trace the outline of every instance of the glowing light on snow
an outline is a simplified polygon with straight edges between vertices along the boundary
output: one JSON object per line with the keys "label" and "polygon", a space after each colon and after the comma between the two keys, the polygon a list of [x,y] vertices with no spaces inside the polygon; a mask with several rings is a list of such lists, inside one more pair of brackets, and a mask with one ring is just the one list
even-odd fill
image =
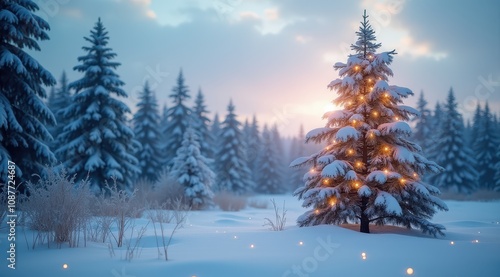
{"label": "glowing light on snow", "polygon": [[413,268],[408,268],[406,271],[406,272],[408,275],[412,275],[414,272]]}
{"label": "glowing light on snow", "polygon": [[251,243],[250,248],[254,248],[255,246],[256,245],[252,244]]}
{"label": "glowing light on snow", "polygon": [[474,243],[479,243],[479,240],[476,239],[476,240],[471,241]]}
{"label": "glowing light on snow", "polygon": [[452,241],[451,240],[450,245],[454,245],[454,241]]}
{"label": "glowing light on snow", "polygon": [[235,239],[239,238],[235,235],[235,236],[232,237]]}
{"label": "glowing light on snow", "polygon": [[64,263],[66,264],[63,264],[62,268],[63,266],[63,269],[68,269],[69,265],[68,267],[68,264]]}
{"label": "glowing light on snow", "polygon": [[301,245],[305,244],[301,241],[299,241],[299,245],[303,246]]}
{"label": "glowing light on snow", "polygon": [[363,260],[366,260],[367,256],[366,258],[366,253],[364,252],[362,253],[361,254]]}

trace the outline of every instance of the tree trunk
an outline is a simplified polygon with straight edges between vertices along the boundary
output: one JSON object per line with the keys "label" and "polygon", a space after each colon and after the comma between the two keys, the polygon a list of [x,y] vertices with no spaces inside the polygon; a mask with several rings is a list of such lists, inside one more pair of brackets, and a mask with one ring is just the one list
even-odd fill
{"label": "tree trunk", "polygon": [[360,232],[365,233],[370,233],[369,228],[369,219],[367,215],[366,216],[365,211],[367,207],[368,201],[368,197],[362,197],[361,200],[361,215]]}

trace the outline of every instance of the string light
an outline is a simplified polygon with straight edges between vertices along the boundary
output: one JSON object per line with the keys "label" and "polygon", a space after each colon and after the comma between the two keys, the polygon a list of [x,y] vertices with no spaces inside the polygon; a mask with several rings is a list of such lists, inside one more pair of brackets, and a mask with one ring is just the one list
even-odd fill
{"label": "string light", "polygon": [[384,173],[387,174],[389,173],[388,169],[384,169]]}
{"label": "string light", "polygon": [[361,167],[362,166],[362,162],[358,161],[354,164],[358,167]]}
{"label": "string light", "polygon": [[372,79],[370,78],[368,78],[368,82],[371,83],[372,81]]}
{"label": "string light", "polygon": [[317,209],[315,209],[315,214],[319,214],[319,210]]}
{"label": "string light", "polygon": [[324,179],[323,182],[323,184],[327,185],[328,183],[329,185],[329,180],[328,179]]}
{"label": "string light", "polygon": [[378,112],[376,111],[374,111],[372,112],[373,116],[377,117],[378,116]]}
{"label": "string light", "polygon": [[348,154],[352,155],[354,152],[354,150],[350,149],[348,150]]}
{"label": "string light", "polygon": [[369,136],[370,138],[374,138],[374,134],[371,132],[370,131]]}
{"label": "string light", "polygon": [[360,100],[364,100],[364,96],[362,94],[360,97]]}
{"label": "string light", "polygon": [[389,152],[389,147],[387,146],[386,146],[382,149],[387,152],[388,150]]}
{"label": "string light", "polygon": [[329,200],[330,207],[331,205],[332,207],[335,206],[336,202],[337,201],[333,198]]}
{"label": "string light", "polygon": [[413,173],[413,177],[417,178],[418,176],[418,174],[417,173]]}
{"label": "string light", "polygon": [[389,97],[389,93],[385,92],[387,93],[382,94],[384,95],[384,97],[388,98]]}
{"label": "string light", "polygon": [[398,121],[399,119],[400,118],[396,116],[395,119],[396,120]]}
{"label": "string light", "polygon": [[404,184],[405,183],[405,179],[403,178],[401,178],[400,181],[400,183]]}
{"label": "string light", "polygon": [[354,185],[355,188],[359,188],[359,183],[357,182],[355,182]]}
{"label": "string light", "polygon": [[357,71],[359,70],[359,66],[355,66],[354,68],[356,72]]}

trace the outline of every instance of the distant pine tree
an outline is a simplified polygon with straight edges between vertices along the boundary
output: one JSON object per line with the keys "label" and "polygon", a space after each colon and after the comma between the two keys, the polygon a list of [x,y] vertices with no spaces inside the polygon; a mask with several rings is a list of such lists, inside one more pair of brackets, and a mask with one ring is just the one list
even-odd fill
{"label": "distant pine tree", "polygon": [[[62,133],[64,128],[69,122],[63,117],[62,111],[71,104],[71,95],[68,86],[68,82],[65,71],[63,72],[57,89],[53,87],[50,95],[48,101],[48,106],[51,110],[55,116],[57,124],[48,128],[53,138],[54,138],[50,144],[51,149],[55,152],[62,142],[57,141],[57,136]],[[56,156],[59,161],[63,161],[58,157]]]}
{"label": "distant pine tree", "polygon": [[184,135],[182,145],[178,150],[176,156],[173,161],[173,166],[170,174],[185,188],[185,196],[191,208],[196,209],[202,209],[212,204],[213,193],[211,189],[213,185],[215,176],[213,172],[209,167],[210,160],[204,157],[200,150],[200,146],[196,132],[192,128],[188,128]]}
{"label": "distant pine tree", "polygon": [[412,137],[415,141],[422,148],[424,155],[430,146],[429,138],[431,134],[431,111],[427,107],[428,102],[425,100],[423,91],[421,93],[417,105],[417,109],[419,112],[419,116],[415,117],[414,120],[416,122],[414,130]]}
{"label": "distant pine tree", "polygon": [[476,163],[471,150],[468,146],[464,139],[464,129],[462,120],[462,116],[458,113],[456,100],[452,89],[450,89],[445,107],[444,115],[441,128],[434,131],[438,132],[440,140],[433,146],[433,153],[437,153],[436,161],[445,168],[445,171],[431,177],[431,181],[438,187],[451,191],[461,193],[470,193],[476,190],[478,174],[474,167]]}
{"label": "distant pine tree", "polygon": [[[291,145],[291,149],[290,152],[292,157],[301,157],[306,155],[306,152],[304,139],[305,137],[303,125],[300,125],[298,136],[293,138]],[[293,192],[300,186],[304,183],[303,178],[304,174],[308,171],[303,168],[297,167],[288,169],[291,171],[289,180],[290,188]]]}
{"label": "distant pine tree", "polygon": [[241,124],[236,118],[235,107],[231,100],[227,109],[228,113],[222,125],[219,137],[220,139],[220,144],[219,151],[216,156],[217,178],[218,189],[221,191],[226,191],[240,195],[253,192],[255,188],[255,184],[252,180],[250,171],[248,167],[247,162],[244,144],[242,136],[242,131],[240,130]]}
{"label": "distant pine tree", "polygon": [[[50,28],[48,23],[35,14],[39,7],[32,1],[26,0],[24,1],[1,1],[0,6],[1,15],[0,24],[0,166],[0,182],[6,184],[8,179],[8,171],[9,161],[15,162],[17,184],[30,179],[33,174],[39,175],[45,173],[44,166],[55,163],[56,158],[45,142],[51,141],[51,136],[45,126],[56,124],[55,118],[50,110],[41,99],[47,97],[43,86],[53,86],[56,82],[51,73],[47,70],[26,52],[26,50],[41,51],[37,41],[49,40],[47,32]],[[24,190],[22,183],[20,189]]]}
{"label": "distant pine tree", "polygon": [[186,106],[186,102],[190,97],[188,88],[185,84],[185,80],[181,69],[178,76],[176,85],[172,88],[172,92],[169,97],[173,99],[173,106],[168,109],[168,119],[169,123],[166,127],[165,132],[166,139],[163,151],[166,156],[165,162],[167,167],[171,167],[173,163],[173,159],[176,155],[177,149],[181,148],[184,133],[190,124],[192,110]]}
{"label": "distant pine tree", "polygon": [[260,156],[259,163],[260,167],[258,171],[259,173],[259,179],[257,183],[256,191],[262,193],[268,193],[275,194],[283,192],[283,185],[282,178],[280,170],[279,172],[281,161],[278,155],[281,154],[276,147],[276,144],[272,133],[265,124],[262,134],[262,151],[263,155]]}
{"label": "distant pine tree", "polygon": [[209,126],[211,121],[208,117],[208,111],[205,102],[204,96],[200,88],[195,100],[195,105],[192,110],[192,115],[193,121],[192,126],[196,133],[199,138],[200,150],[203,156],[207,158],[213,158],[214,154],[212,144],[213,146],[213,138],[212,134],[209,129]]}
{"label": "distant pine tree", "polygon": [[263,153],[261,146],[262,146],[258,123],[256,116],[254,115],[251,124],[247,120],[244,126],[243,131],[246,148],[246,152],[247,162],[253,180],[257,185],[261,179],[260,176],[261,172],[260,171],[261,167],[260,160]]}
{"label": "distant pine tree", "polygon": [[473,146],[473,150],[476,161],[476,169],[479,173],[479,187],[489,190],[494,189],[496,185],[495,175],[497,170],[496,165],[500,160],[500,159],[497,155],[497,147],[500,143],[497,133],[496,125],[494,122],[493,116],[490,111],[488,103],[486,103],[484,109],[479,118],[474,117],[474,124],[473,129],[477,132],[474,137]]}
{"label": "distant pine tree", "polygon": [[136,140],[141,144],[141,149],[136,153],[136,157],[139,161],[139,166],[141,173],[138,177],[153,183],[157,181],[160,173],[163,168],[163,162],[161,158],[161,154],[160,143],[162,138],[159,126],[160,118],[157,101],[154,92],[151,91],[147,82],[139,96],[140,101],[137,105],[138,109],[133,118],[133,128]]}
{"label": "distant pine tree", "polygon": [[111,178],[116,178],[118,189],[131,188],[136,175],[140,172],[137,159],[133,156],[139,144],[135,139],[133,131],[127,124],[126,115],[131,112],[127,105],[115,97],[127,97],[126,92],[120,88],[124,85],[114,70],[121,64],[111,61],[117,56],[108,45],[108,34],[99,18],[89,37],[84,38],[91,46],[84,46],[85,55],[78,58],[80,64],[74,67],[75,70],[84,74],[82,78],[69,84],[69,88],[76,90],[71,99],[71,104],[61,112],[69,123],[58,137],[61,144],[57,152],[63,161],[62,165],[68,169],[69,174],[76,174],[78,180],[84,179],[89,175],[92,186],[105,190],[105,182],[110,182]]}

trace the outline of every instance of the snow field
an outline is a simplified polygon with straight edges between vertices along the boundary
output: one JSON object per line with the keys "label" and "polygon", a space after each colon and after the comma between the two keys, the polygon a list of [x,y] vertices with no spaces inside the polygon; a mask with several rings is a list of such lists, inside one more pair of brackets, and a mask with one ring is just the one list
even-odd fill
{"label": "snow field", "polygon": [[[153,228],[151,223],[140,243],[140,255],[130,262],[124,261],[125,249],[114,248],[116,255],[111,258],[107,244],[90,242],[86,247],[75,248],[49,249],[44,245],[32,250],[27,249],[25,239],[32,241],[33,232],[17,230],[17,259],[16,270],[8,270],[6,261],[0,269],[0,276],[123,276],[134,277],[145,276],[206,277],[237,276],[245,277],[266,276],[411,276],[442,276],[497,276],[500,266],[500,202],[467,202],[447,201],[450,211],[437,214],[433,221],[446,226],[446,238],[435,238],[423,235],[418,231],[391,226],[371,226],[372,234],[359,233],[357,225],[334,226],[296,227],[295,220],[304,210],[296,199],[290,196],[276,196],[263,195],[254,198],[260,202],[274,197],[279,208],[286,200],[287,222],[285,230],[280,232],[271,231],[264,225],[264,218],[275,219],[271,204],[265,209],[247,208],[239,212],[225,212],[217,209],[190,212],[186,224],[174,236],[169,249],[169,261],[159,258]],[[135,220],[136,229],[148,223],[145,216]],[[6,231],[2,228],[0,247],[6,249]]]}

